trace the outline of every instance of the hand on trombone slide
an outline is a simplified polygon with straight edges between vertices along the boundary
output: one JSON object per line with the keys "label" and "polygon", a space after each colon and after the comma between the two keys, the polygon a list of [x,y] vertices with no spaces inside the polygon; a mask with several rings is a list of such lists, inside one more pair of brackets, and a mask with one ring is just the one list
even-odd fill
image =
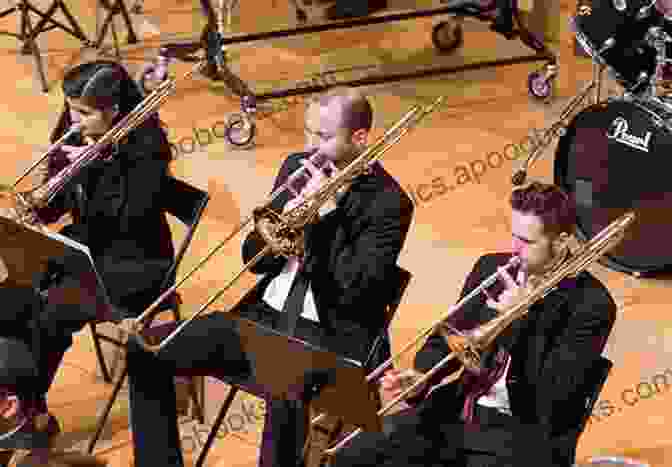
{"label": "hand on trombone slide", "polygon": [[497,298],[493,297],[484,287],[483,292],[487,296],[486,305],[500,313],[506,310],[520,301],[530,293],[530,288],[528,282],[527,272],[522,267],[515,280],[504,267],[500,267],[497,272],[504,284],[505,289]]}
{"label": "hand on trombone slide", "polygon": [[[421,373],[412,368],[407,370],[392,369],[386,372],[381,378],[381,388],[383,392],[383,398],[387,400],[391,400],[399,396],[404,391],[412,386],[422,375]],[[416,397],[423,392],[427,385],[427,381],[425,381],[407,395],[406,398],[411,399]]]}

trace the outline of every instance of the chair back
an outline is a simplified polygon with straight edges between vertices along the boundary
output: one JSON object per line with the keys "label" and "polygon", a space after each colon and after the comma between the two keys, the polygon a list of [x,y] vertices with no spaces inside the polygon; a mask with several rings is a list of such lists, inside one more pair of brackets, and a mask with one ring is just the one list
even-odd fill
{"label": "chair back", "polygon": [[185,253],[200,222],[203,212],[209,201],[210,197],[208,193],[172,176],[168,176],[162,192],[164,211],[178,219],[187,229],[187,231],[177,250],[174,262],[164,281],[164,289],[174,278],[175,272]]}
{"label": "chair back", "polygon": [[412,278],[412,273],[397,265],[395,267],[396,271],[395,280],[391,287],[392,293],[392,297],[385,307],[385,313],[383,325],[380,333],[375,340],[364,364],[365,368],[371,369],[386,360],[391,356],[391,352],[389,340],[389,326],[393,319],[409,284]]}
{"label": "chair back", "polygon": [[589,380],[587,384],[589,391],[586,397],[584,411],[580,419],[578,435],[579,435],[584,431],[598,398],[613,366],[613,363],[607,358],[603,356],[600,356],[589,375]]}

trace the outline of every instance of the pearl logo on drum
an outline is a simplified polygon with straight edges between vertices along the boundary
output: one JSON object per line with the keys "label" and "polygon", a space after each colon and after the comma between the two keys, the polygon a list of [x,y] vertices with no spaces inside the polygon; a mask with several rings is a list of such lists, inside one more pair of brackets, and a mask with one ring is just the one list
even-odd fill
{"label": "pearl logo on drum", "polygon": [[610,130],[607,133],[607,137],[634,148],[649,153],[649,145],[651,137],[651,132],[647,132],[644,137],[639,137],[628,133],[629,127],[628,123],[623,117],[618,117],[612,122]]}

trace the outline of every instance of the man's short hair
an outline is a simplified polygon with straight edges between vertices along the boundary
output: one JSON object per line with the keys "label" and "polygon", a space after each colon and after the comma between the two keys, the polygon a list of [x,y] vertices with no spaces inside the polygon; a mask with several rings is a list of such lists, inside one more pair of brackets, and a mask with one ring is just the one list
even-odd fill
{"label": "man's short hair", "polygon": [[546,234],[557,234],[564,233],[573,234],[576,220],[576,209],[574,201],[558,186],[534,181],[526,186],[514,190],[511,195],[510,204],[513,209],[524,214],[533,214],[541,219]]}
{"label": "man's short hair", "polygon": [[311,99],[311,104],[316,102],[323,107],[331,104],[334,100],[338,100],[342,107],[342,116],[341,127],[346,129],[353,133],[358,130],[363,129],[369,132],[373,123],[373,109],[368,99],[363,93],[356,89],[343,86],[338,86],[331,89],[314,99]]}

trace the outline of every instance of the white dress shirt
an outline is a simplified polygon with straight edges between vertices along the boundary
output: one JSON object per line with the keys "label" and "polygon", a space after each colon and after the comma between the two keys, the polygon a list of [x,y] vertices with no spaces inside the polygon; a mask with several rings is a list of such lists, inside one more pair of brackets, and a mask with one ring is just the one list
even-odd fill
{"label": "white dress shirt", "polygon": [[512,414],[510,409],[509,396],[506,385],[506,380],[510,366],[511,357],[508,357],[505,369],[503,373],[493,386],[488,393],[480,397],[476,402],[477,404],[486,407],[496,408],[499,412],[509,415]]}
{"label": "white dress shirt", "polygon": [[[267,304],[277,311],[282,312],[300,264],[300,259],[294,256],[288,258],[287,262],[281,273],[270,282],[265,291],[263,299]],[[319,322],[311,284],[309,282],[301,316],[312,321]],[[320,218],[324,216],[335,209],[335,206],[327,204],[321,207],[319,211]],[[290,201],[285,205],[284,212],[295,205]],[[344,195],[344,193],[337,194],[337,200]]]}
{"label": "white dress shirt", "polygon": [[[281,273],[270,282],[265,291],[263,299],[268,305],[277,311],[282,312],[299,267],[300,262],[299,258],[292,256],[288,260]],[[319,321],[311,285],[309,282],[301,316],[315,322]],[[345,185],[336,195],[336,203],[323,205],[319,210],[319,216],[323,217],[334,210],[339,200],[346,194],[349,189],[349,185]],[[287,202],[283,210],[285,212],[295,206],[301,199],[302,194]],[[372,166],[377,165],[382,167],[381,161],[373,161]]]}

